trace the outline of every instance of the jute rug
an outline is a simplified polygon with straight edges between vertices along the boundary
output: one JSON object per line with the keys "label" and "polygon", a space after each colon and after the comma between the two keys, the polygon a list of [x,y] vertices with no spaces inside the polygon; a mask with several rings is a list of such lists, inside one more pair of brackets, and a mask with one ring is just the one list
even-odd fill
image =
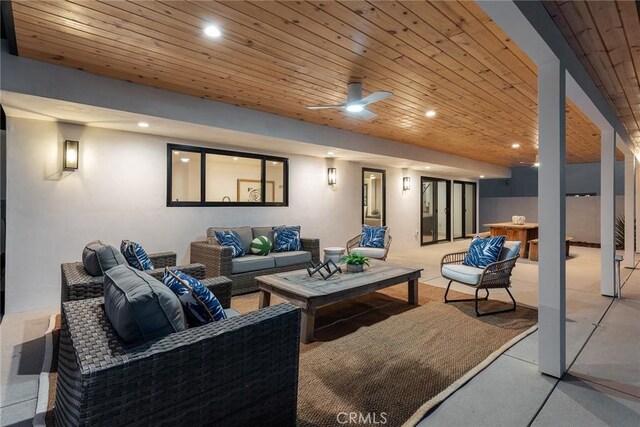
{"label": "jute rug", "polygon": [[[303,426],[341,426],[350,417],[361,425],[383,424],[387,426],[414,425],[434,406],[452,393],[509,347],[532,331],[537,321],[537,309],[521,306],[514,312],[476,318],[472,302],[443,304],[444,288],[420,284],[419,306],[407,305],[407,285],[400,285],[346,302],[319,309],[316,319],[316,342],[301,347],[298,404],[298,425]],[[233,298],[232,307],[243,313],[258,309],[258,294],[250,294]],[[55,371],[49,382],[47,413],[51,413],[55,399]],[[486,311],[505,307],[505,303],[489,300],[480,307]],[[468,295],[452,292],[451,298],[469,297]],[[272,305],[283,301],[273,296]]]}

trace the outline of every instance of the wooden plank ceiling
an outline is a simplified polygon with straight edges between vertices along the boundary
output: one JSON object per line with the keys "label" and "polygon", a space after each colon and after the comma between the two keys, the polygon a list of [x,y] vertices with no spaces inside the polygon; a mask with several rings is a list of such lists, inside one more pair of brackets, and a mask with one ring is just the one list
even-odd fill
{"label": "wooden plank ceiling", "polygon": [[633,1],[610,1],[544,1],[545,7],[604,96],[615,111],[636,143],[640,144],[640,28],[639,5]]}
{"label": "wooden plank ceiling", "polygon": [[[375,136],[397,140],[500,165],[517,166],[533,164],[537,150],[537,73],[536,66],[474,2],[379,2],[373,1],[325,2],[285,1],[281,2],[95,1],[12,1],[19,55],[86,71]],[[574,105],[567,103],[567,158],[570,163],[599,161],[599,131]],[[388,89],[396,95],[371,107],[378,116],[372,121],[364,121],[337,110],[307,111],[306,105],[342,103],[346,96],[346,84],[351,81],[362,81],[364,93]],[[203,26],[214,22],[222,28],[223,36],[214,40],[203,37]],[[426,110],[437,110],[436,118],[425,118]]]}

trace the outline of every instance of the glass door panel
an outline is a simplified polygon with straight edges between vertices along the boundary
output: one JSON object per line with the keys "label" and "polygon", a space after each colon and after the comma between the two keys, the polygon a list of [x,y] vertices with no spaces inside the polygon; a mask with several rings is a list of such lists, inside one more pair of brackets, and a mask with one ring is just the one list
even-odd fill
{"label": "glass door panel", "polygon": [[453,239],[464,237],[463,222],[463,216],[464,218],[463,209],[464,209],[463,202],[463,184],[458,182],[454,182],[453,187]]}
{"label": "glass door panel", "polygon": [[450,232],[450,220],[449,216],[450,194],[450,182],[446,180],[440,179],[421,177],[421,244],[424,245],[446,240],[449,240]]}
{"label": "glass door panel", "polygon": [[381,226],[386,225],[386,195],[385,188],[386,182],[384,170],[368,169],[362,168],[362,175],[363,180],[362,205],[363,209],[362,216],[362,223],[371,226]]}
{"label": "glass door panel", "polygon": [[465,183],[464,188],[464,202],[465,212],[464,227],[465,237],[472,234],[476,232],[476,183]]}

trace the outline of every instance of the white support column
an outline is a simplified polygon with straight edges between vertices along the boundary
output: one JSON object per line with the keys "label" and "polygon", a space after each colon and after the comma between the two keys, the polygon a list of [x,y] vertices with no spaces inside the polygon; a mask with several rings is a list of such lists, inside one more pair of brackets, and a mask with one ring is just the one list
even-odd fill
{"label": "white support column", "polygon": [[538,370],[559,379],[566,370],[566,290],[565,255],[566,215],[565,165],[566,158],[565,71],[558,59],[538,65],[538,111],[539,119],[538,130],[539,152],[538,192],[539,242],[538,282],[539,292],[538,302],[539,342],[539,355]]}
{"label": "white support column", "polygon": [[616,147],[615,140],[615,133],[610,125],[608,128],[601,129],[601,188],[600,192],[601,210],[601,230],[600,234],[601,246],[601,295],[614,296],[614,283],[615,231],[615,194],[614,181],[615,151]]}
{"label": "white support column", "polygon": [[635,156],[633,152],[627,151],[625,154],[625,176],[624,189],[625,211],[625,240],[624,267],[629,268],[634,268],[635,264],[635,233],[634,226],[636,217],[635,204],[636,203],[635,196],[636,192],[635,183],[636,167]]}

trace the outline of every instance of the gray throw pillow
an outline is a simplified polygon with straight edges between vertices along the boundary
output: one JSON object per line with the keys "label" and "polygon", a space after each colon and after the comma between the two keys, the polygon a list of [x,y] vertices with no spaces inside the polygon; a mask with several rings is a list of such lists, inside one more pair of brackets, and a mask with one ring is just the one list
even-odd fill
{"label": "gray throw pillow", "polygon": [[122,254],[115,248],[105,244],[99,240],[88,243],[84,248],[82,258],[84,268],[91,276],[96,277],[102,276],[111,268],[118,265],[127,264],[127,262]]}
{"label": "gray throw pillow", "polygon": [[119,265],[106,272],[104,284],[104,305],[106,314],[114,329],[123,340],[130,343],[152,340],[187,329],[187,321],[181,304],[177,296],[164,284],[145,273],[126,265]]}

